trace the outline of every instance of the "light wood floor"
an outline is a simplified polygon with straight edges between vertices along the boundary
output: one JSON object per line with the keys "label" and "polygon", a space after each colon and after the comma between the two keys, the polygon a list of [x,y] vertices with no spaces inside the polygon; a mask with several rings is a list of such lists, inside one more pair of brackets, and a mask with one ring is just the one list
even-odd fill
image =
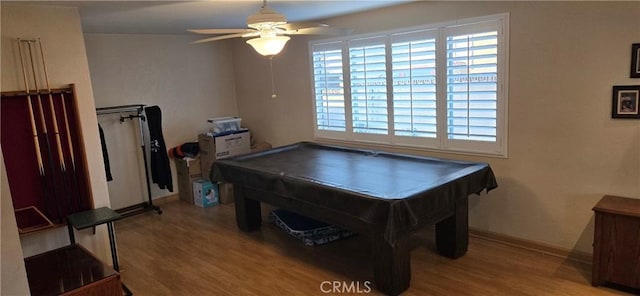
{"label": "light wood floor", "polygon": [[[161,216],[151,212],[123,219],[116,223],[116,234],[123,281],[136,295],[328,295],[332,285],[322,281],[354,283],[351,289],[360,287],[359,292],[366,292],[372,277],[372,269],[368,240],[361,236],[318,247],[307,247],[265,220],[260,231],[249,233],[240,232],[236,227],[233,204],[204,209],[176,200],[170,200],[159,204],[164,212]],[[434,251],[432,232],[426,229],[414,235],[411,257],[412,280],[410,288],[402,295],[632,295],[605,287],[594,288],[590,284],[590,265],[558,258],[477,238],[471,236],[468,254],[459,259],[454,260],[438,256]],[[380,295],[374,289],[370,295]],[[265,212],[270,210],[263,206]]]}

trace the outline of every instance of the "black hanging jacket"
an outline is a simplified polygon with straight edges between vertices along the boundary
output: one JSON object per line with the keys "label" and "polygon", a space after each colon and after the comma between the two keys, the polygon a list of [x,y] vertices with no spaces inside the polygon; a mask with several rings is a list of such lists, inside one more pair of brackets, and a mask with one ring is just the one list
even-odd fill
{"label": "black hanging jacket", "polygon": [[150,152],[151,172],[153,183],[158,184],[159,188],[168,190],[173,193],[172,176],[166,146],[162,133],[161,118],[161,109],[157,106],[145,107],[150,139]]}
{"label": "black hanging jacket", "polygon": [[105,168],[105,172],[107,181],[112,181],[113,179],[112,175],[111,175],[109,158],[104,133],[102,127],[98,124],[102,150],[104,164]]}

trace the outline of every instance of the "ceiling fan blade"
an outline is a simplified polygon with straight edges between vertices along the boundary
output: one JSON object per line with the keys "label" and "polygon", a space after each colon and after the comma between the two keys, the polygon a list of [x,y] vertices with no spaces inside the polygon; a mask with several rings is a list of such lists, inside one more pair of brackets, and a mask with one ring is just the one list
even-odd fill
{"label": "ceiling fan blade", "polygon": [[284,34],[293,35],[323,35],[342,36],[351,34],[353,31],[353,29],[340,28],[320,27],[313,27],[309,28],[303,28],[295,30],[291,30],[284,32]]}
{"label": "ceiling fan blade", "polygon": [[245,33],[254,31],[255,30],[244,28],[246,29],[191,29],[187,31],[199,34],[226,34],[241,33]]}
{"label": "ceiling fan blade", "polygon": [[299,22],[295,23],[289,23],[282,25],[277,26],[278,28],[282,28],[286,31],[297,30],[305,28],[318,27],[328,27],[328,25],[323,23],[313,22]]}
{"label": "ceiling fan blade", "polygon": [[236,34],[230,34],[226,35],[218,36],[202,39],[192,42],[190,43],[194,44],[203,43],[207,42],[220,40],[233,38],[240,37],[245,37],[246,33],[238,33]]}
{"label": "ceiling fan blade", "polygon": [[243,34],[242,37],[253,37],[260,36],[261,32],[259,31],[251,31],[251,32]]}

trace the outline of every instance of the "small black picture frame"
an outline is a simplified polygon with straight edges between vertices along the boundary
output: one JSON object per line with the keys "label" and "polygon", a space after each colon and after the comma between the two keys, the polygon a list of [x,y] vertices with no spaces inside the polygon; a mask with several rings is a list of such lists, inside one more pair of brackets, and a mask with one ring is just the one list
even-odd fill
{"label": "small black picture frame", "polygon": [[613,86],[612,107],[612,118],[635,119],[640,119],[640,85],[631,85],[629,86]]}
{"label": "small black picture frame", "polygon": [[631,67],[630,78],[640,78],[640,43],[634,43],[636,44],[632,44],[632,50]]}

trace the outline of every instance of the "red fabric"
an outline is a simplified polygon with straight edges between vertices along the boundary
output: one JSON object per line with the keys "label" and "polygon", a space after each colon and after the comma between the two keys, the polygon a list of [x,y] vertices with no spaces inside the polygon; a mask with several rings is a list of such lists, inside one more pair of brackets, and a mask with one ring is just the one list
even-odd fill
{"label": "red fabric", "polygon": [[26,98],[25,96],[10,98],[2,98],[0,107],[1,113],[1,138],[3,154],[15,210],[33,205],[41,209],[43,208],[42,197],[42,192],[40,183],[39,168],[36,158],[36,153]]}
{"label": "red fabric", "polygon": [[29,207],[15,212],[15,215],[18,228],[23,232],[27,232],[33,229],[40,229],[48,227],[53,225],[48,221],[38,212],[33,207]]}

